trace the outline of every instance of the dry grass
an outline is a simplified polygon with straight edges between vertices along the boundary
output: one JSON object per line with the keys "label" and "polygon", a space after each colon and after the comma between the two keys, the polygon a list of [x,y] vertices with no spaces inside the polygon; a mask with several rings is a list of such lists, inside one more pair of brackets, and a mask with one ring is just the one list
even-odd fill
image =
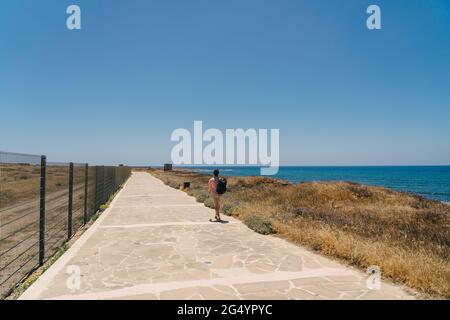
{"label": "dry grass", "polygon": [[[39,196],[40,186],[40,166],[35,165],[17,164],[2,164],[0,166],[0,208],[11,206],[23,201],[27,201]],[[67,189],[68,185],[68,165],[64,166],[58,166],[48,165],[46,175],[47,179],[46,184],[46,192],[50,193],[57,190]],[[75,183],[77,183],[78,177],[84,177],[84,167],[75,167],[74,170]]]}
{"label": "dry grass", "polygon": [[[374,187],[345,182],[305,183],[294,185],[281,180],[258,177],[230,177],[228,191],[223,197],[222,211],[226,214],[235,216],[251,227],[257,225],[256,229],[275,231],[280,235],[295,242],[327,255],[342,259],[351,264],[363,268],[372,265],[379,265],[384,276],[435,297],[450,298],[450,206],[411,194],[396,192],[380,187]],[[170,186],[177,188],[185,181],[191,181],[191,187],[186,191],[200,202],[207,201],[207,183],[209,176],[192,173],[185,170],[166,172],[152,169],[151,173]]]}

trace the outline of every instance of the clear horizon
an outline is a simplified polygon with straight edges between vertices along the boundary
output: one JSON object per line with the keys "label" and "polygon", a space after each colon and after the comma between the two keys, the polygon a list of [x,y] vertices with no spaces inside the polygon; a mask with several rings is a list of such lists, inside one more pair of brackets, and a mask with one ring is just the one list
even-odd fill
{"label": "clear horizon", "polygon": [[[280,164],[279,168],[286,167],[449,167],[450,164],[424,164],[420,165],[400,164],[388,164],[366,165],[353,164],[349,165],[344,164],[338,165],[332,164],[316,165],[312,164],[308,165],[296,164]],[[27,161],[21,161],[22,157],[34,156],[35,158],[26,160],[38,164],[40,155],[36,154],[30,154],[18,152],[12,152],[4,150],[0,150],[0,163],[21,163]],[[174,165],[175,168],[191,168],[200,167],[210,168],[214,167],[221,168],[233,167],[238,168],[248,167],[249,168],[257,168],[264,167],[261,165],[229,165],[225,164],[211,165],[206,164],[200,165]],[[156,163],[143,164],[123,163],[90,163],[90,165],[116,165],[123,164],[132,167],[163,167],[165,163]],[[70,160],[58,159],[60,160],[49,159],[48,164],[60,164],[74,162]],[[8,155],[8,159],[3,159],[1,155]],[[82,164],[87,162],[80,161],[75,163]],[[15,159],[14,156],[18,156]]]}
{"label": "clear horizon", "polygon": [[[290,0],[261,2],[256,0],[217,2],[202,0],[190,1],[107,1],[5,0],[0,3],[0,106],[2,118],[0,150],[33,154],[45,154],[50,161],[88,162],[94,164],[127,164],[135,166],[150,166],[170,162],[171,132],[178,128],[192,129],[194,120],[203,120],[206,128],[280,128],[280,166],[449,166],[450,159],[450,3],[444,0],[390,1],[298,1]],[[82,30],[68,31],[65,25],[67,7],[70,3],[79,5],[82,11]],[[371,4],[380,5],[382,12],[382,30],[369,31],[366,27],[366,8]]]}

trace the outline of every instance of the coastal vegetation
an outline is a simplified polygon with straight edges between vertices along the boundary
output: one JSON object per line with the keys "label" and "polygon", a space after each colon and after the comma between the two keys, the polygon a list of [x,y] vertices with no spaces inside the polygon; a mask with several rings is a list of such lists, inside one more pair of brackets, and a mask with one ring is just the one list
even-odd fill
{"label": "coastal vegetation", "polygon": [[[238,218],[250,228],[262,234],[276,233],[277,235],[325,255],[339,259],[364,270],[371,265],[379,266],[384,277],[418,290],[426,296],[450,298],[450,206],[412,194],[397,192],[380,187],[369,186],[346,182],[313,182],[294,184],[282,180],[262,177],[228,177],[228,192],[223,197],[221,212]],[[149,172],[171,187],[178,188],[186,181],[190,181],[190,187],[184,191],[211,208],[212,204],[207,193],[207,182],[210,176],[182,170],[166,171],[153,169]]]}

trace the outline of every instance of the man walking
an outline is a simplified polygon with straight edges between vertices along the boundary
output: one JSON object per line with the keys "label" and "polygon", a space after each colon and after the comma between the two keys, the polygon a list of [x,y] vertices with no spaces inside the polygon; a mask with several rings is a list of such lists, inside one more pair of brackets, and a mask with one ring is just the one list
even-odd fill
{"label": "man walking", "polygon": [[214,202],[215,214],[215,222],[221,222],[220,214],[219,209],[220,211],[220,197],[221,195],[217,192],[217,188],[219,181],[219,171],[220,170],[216,169],[213,172],[213,177],[209,180],[208,185],[208,192]]}

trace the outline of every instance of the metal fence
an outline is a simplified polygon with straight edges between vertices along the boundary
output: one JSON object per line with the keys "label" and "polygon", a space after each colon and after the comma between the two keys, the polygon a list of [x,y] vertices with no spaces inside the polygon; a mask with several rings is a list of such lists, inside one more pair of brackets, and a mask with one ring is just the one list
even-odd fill
{"label": "metal fence", "polygon": [[0,298],[6,296],[18,283],[57,252],[59,248],[77,232],[99,209],[115,193],[131,174],[130,168],[125,166],[89,166],[88,164],[47,162],[46,156],[40,156],[23,154],[0,152]]}

